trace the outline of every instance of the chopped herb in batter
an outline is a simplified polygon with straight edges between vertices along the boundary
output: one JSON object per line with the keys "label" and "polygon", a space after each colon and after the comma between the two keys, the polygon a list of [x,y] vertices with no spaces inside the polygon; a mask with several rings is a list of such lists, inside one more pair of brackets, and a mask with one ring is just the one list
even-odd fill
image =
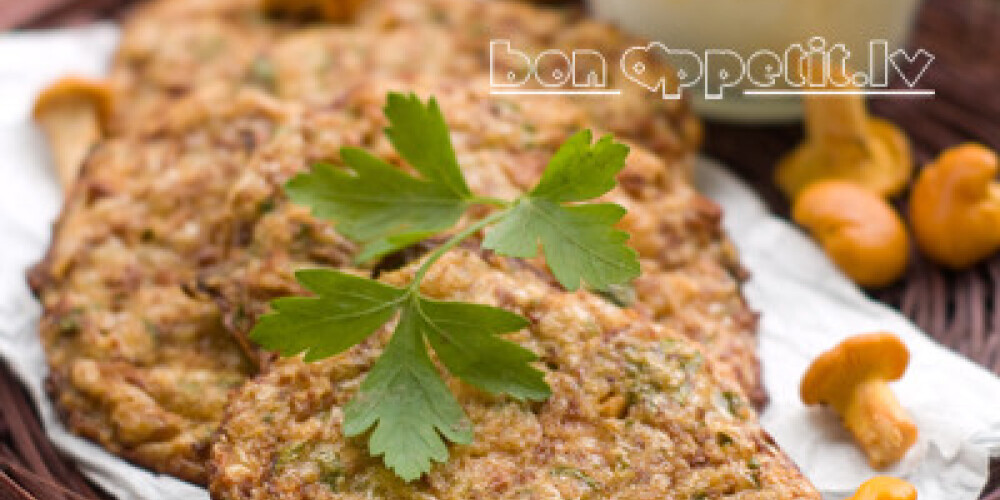
{"label": "chopped herb in batter", "polygon": [[600,489],[600,483],[595,480],[578,468],[565,466],[559,466],[552,469],[552,474],[555,476],[572,478],[584,482],[589,487],[594,490]]}

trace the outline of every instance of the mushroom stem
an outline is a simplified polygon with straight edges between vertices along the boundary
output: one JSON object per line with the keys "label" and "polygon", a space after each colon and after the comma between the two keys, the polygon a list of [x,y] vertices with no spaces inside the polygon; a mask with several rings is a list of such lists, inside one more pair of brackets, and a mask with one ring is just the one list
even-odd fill
{"label": "mushroom stem", "polygon": [[869,379],[859,384],[843,398],[833,400],[831,403],[844,420],[845,425],[859,443],[867,455],[871,465],[876,468],[883,468],[901,459],[916,440],[917,428],[886,382],[879,379]]}
{"label": "mushroom stem", "polygon": [[[865,148],[870,136],[868,128],[868,116],[864,101],[860,95],[850,94],[836,95],[824,94],[826,95],[807,95],[803,99],[806,132],[809,140],[835,152],[844,147]],[[858,90],[856,86],[842,72],[838,72],[838,81],[843,80],[850,82],[842,86],[834,86],[827,84],[823,89],[830,90]]]}
{"label": "mushroom stem", "polygon": [[111,97],[109,88],[105,83],[78,77],[65,77],[46,88],[36,100],[32,115],[47,137],[59,179],[64,190],[68,190],[76,180],[83,163],[93,146],[101,140],[107,127],[111,112]]}
{"label": "mushroom stem", "polygon": [[68,190],[77,177],[84,160],[93,146],[98,143],[102,136],[101,126],[98,114],[93,105],[84,101],[69,102],[42,113],[35,118],[46,135],[59,179],[64,190]]}

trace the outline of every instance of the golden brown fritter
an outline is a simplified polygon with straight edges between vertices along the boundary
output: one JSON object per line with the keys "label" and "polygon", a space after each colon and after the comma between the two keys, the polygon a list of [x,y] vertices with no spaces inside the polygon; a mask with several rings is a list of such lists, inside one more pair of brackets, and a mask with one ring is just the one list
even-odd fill
{"label": "golden brown fritter", "polygon": [[226,248],[246,238],[244,220],[261,209],[227,197],[239,172],[256,162],[277,162],[272,153],[284,139],[280,131],[286,119],[279,104],[261,93],[250,91],[225,99],[209,91],[177,103],[154,130],[141,134],[117,137],[97,147],[72,190],[54,232],[54,240],[44,260],[31,271],[31,283],[45,310],[39,330],[49,359],[51,392],[71,429],[138,463],[194,481],[203,481],[208,438],[216,427],[229,390],[240,384],[253,367],[222,325],[216,304],[191,292],[199,269],[225,258]]}
{"label": "golden brown fritter", "polygon": [[[260,0],[159,0],[139,9],[125,28],[112,73],[119,98],[118,129],[141,128],[144,122],[161,114],[178,97],[208,85],[231,90],[250,85],[308,105],[348,91],[361,78],[440,78],[457,81],[469,78],[488,88],[490,65],[490,40],[510,40],[514,48],[535,56],[547,49],[562,49],[569,55],[575,48],[600,50],[606,60],[609,86],[623,90],[621,96],[573,98],[595,123],[620,136],[640,143],[661,156],[690,167],[691,153],[700,141],[701,128],[683,100],[666,100],[622,78],[618,69],[619,56],[628,48],[645,44],[645,40],[625,35],[608,24],[587,19],[579,9],[542,7],[507,0],[370,0],[363,3],[357,24],[295,24],[267,20],[261,14]],[[651,55],[640,56],[650,73],[672,75],[672,71]],[[512,61],[498,57],[498,73],[515,66]],[[538,72],[552,71],[551,61]]]}
{"label": "golden brown fritter", "polygon": [[[298,292],[291,274],[295,269],[322,265],[304,252],[322,252],[322,248],[289,246],[297,227],[306,222],[323,227],[323,223],[310,218],[302,207],[291,207],[282,192],[282,184],[313,161],[337,160],[342,146],[359,146],[393,163],[401,162],[382,132],[387,125],[382,110],[388,90],[415,91],[425,99],[432,94],[437,99],[452,133],[454,146],[471,190],[480,196],[512,198],[533,186],[558,146],[578,129],[593,128],[587,111],[560,96],[488,96],[485,87],[465,83],[401,84],[391,80],[364,84],[326,104],[321,103],[305,112],[301,122],[302,141],[285,156],[303,158],[302,164],[285,163],[289,170],[279,172],[267,164],[267,173],[247,169],[232,196],[252,205],[267,204],[274,209],[260,218],[247,252],[203,273],[202,286],[219,299],[229,324],[243,340],[269,299]],[[755,405],[764,399],[756,354],[756,317],[740,295],[739,280],[742,275],[734,251],[720,229],[721,209],[691,188],[682,169],[633,144],[617,187],[602,199],[618,203],[630,210],[619,226],[631,235],[630,244],[639,252],[644,272],[634,285],[634,306],[645,314],[703,343],[709,356],[720,360],[719,369],[740,383]],[[350,251],[342,242],[327,251]],[[256,186],[251,199],[242,186]]]}
{"label": "golden brown fritter", "polygon": [[[697,344],[667,329],[584,291],[569,294],[553,287],[543,275],[523,263],[469,250],[455,250],[434,265],[421,284],[422,293],[435,299],[477,302],[503,308],[528,318],[531,326],[505,337],[533,351],[554,393],[543,403],[527,403],[485,393],[442,373],[474,426],[474,443],[450,446],[450,459],[414,483],[405,484],[368,453],[364,436],[350,440],[342,435],[343,407],[353,396],[389,337],[384,330],[338,356],[311,364],[292,357],[278,361],[267,372],[244,385],[233,398],[212,451],[211,493],[219,500],[371,499],[424,500],[596,498],[607,499],[820,499],[816,491],[757,424],[755,412],[726,379],[717,377],[712,360],[704,360]],[[383,276],[382,280],[400,287],[411,281],[413,266]]]}

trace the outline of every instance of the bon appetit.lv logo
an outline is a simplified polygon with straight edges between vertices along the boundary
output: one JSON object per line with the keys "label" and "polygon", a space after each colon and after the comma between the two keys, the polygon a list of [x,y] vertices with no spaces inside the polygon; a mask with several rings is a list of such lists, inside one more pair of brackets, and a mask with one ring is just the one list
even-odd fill
{"label": "bon appetit.lv logo", "polygon": [[[855,57],[842,43],[828,44],[824,37],[811,37],[805,44],[792,44],[781,53],[762,48],[746,56],[730,49],[710,49],[700,53],[685,49],[671,48],[660,42],[629,48],[612,65],[600,50],[581,48],[570,51],[551,49],[532,54],[514,47],[510,40],[495,40],[490,42],[490,60],[491,94],[569,94],[618,95],[622,88],[612,88],[608,71],[619,71],[627,82],[661,94],[664,99],[680,99],[686,89],[698,89],[707,99],[722,99],[728,91],[748,95],[784,95],[830,93],[852,93],[882,95],[934,95],[934,90],[917,87],[935,57],[923,48],[909,52],[900,48],[891,51],[887,40],[869,41],[867,54]],[[899,78],[907,88],[888,89],[893,78]],[[675,71],[649,61],[668,60]],[[850,81],[837,81],[834,75],[848,74]],[[810,66],[821,63],[821,71]]]}

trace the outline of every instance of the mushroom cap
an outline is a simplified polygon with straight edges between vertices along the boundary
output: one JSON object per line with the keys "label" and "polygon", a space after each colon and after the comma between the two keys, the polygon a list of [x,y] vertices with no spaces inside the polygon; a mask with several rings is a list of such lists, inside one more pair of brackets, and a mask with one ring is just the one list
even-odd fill
{"label": "mushroom cap", "polygon": [[909,352],[906,346],[896,335],[885,332],[877,332],[852,336],[818,357],[813,361],[802,380],[800,388],[800,396],[803,402],[808,405],[824,403],[836,394],[841,393],[862,381],[873,379],[889,381],[899,379],[905,372],[909,359]]}
{"label": "mushroom cap", "polygon": [[811,233],[838,267],[855,282],[864,287],[875,287],[887,285],[898,279],[906,271],[909,254],[909,237],[901,218],[887,201],[862,186],[843,180],[822,180],[811,185],[801,192],[793,203],[792,218]]}
{"label": "mushroom cap", "polygon": [[849,500],[917,500],[917,492],[914,486],[904,480],[887,476],[876,476],[866,481],[860,485],[856,492]]}
{"label": "mushroom cap", "polygon": [[867,118],[864,130],[865,138],[864,143],[848,143],[837,146],[808,140],[779,160],[775,173],[775,181],[785,194],[793,200],[807,187],[816,182],[833,179],[853,182],[883,197],[890,197],[903,191],[909,183],[913,169],[913,160],[908,138],[898,127],[888,121],[876,118]]}
{"label": "mushroom cap", "polygon": [[947,149],[932,163],[922,170],[911,190],[909,208],[911,221],[916,241],[925,255],[942,264],[955,269],[966,268],[994,253],[1000,246],[1000,183],[995,181],[1000,165],[1000,160],[995,152],[979,144],[964,144]]}
{"label": "mushroom cap", "polygon": [[98,80],[75,76],[66,76],[49,85],[36,99],[33,110],[33,115],[36,119],[47,111],[62,102],[77,100],[86,100],[91,102],[96,110],[102,128],[107,129],[112,115],[112,98],[108,83]]}

